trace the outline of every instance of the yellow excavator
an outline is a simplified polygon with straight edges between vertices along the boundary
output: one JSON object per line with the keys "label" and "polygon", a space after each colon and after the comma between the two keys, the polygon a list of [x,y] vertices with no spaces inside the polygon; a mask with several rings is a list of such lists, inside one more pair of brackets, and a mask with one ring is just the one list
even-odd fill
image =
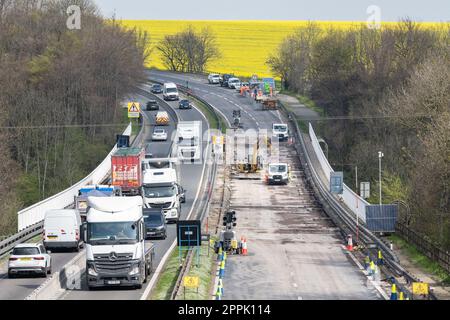
{"label": "yellow excavator", "polygon": [[253,146],[249,152],[245,160],[237,164],[237,168],[240,173],[254,173],[258,172],[263,169],[264,165],[264,157],[262,157],[260,153],[261,145],[261,141],[267,149],[267,156],[269,156],[271,151],[271,147],[272,145],[271,140],[268,136],[264,136],[259,139]]}

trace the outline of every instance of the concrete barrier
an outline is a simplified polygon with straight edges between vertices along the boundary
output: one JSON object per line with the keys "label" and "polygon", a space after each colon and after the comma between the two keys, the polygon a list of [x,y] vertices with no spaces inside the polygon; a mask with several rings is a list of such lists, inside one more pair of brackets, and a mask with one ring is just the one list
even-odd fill
{"label": "concrete barrier", "polygon": [[54,300],[64,293],[65,290],[81,288],[81,278],[83,271],[84,273],[86,262],[85,253],[83,250],[69,262],[58,272],[56,272],[39,287],[33,291],[30,295],[25,298],[25,300]]}

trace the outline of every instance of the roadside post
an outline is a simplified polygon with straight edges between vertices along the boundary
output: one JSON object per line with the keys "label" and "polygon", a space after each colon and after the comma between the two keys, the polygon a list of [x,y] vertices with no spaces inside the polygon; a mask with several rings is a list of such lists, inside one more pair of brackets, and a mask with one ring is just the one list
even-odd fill
{"label": "roadside post", "polygon": [[186,288],[192,288],[196,289],[197,296],[198,298],[199,290],[199,277],[193,277],[185,276],[183,279],[184,296],[184,300],[186,300]]}

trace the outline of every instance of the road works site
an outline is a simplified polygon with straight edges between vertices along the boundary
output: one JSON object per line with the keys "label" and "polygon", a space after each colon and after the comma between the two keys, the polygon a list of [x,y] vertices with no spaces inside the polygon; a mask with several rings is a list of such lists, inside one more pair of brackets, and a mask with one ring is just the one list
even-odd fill
{"label": "road works site", "polygon": [[[154,71],[148,71],[149,84],[138,89],[133,99],[144,105],[148,99],[156,99],[160,106],[170,114],[173,131],[181,121],[203,120],[203,162],[182,164],[179,168],[181,180],[187,190],[187,204],[182,209],[180,219],[198,222],[201,226],[196,245],[181,246],[178,224],[168,226],[168,239],[151,242],[155,244],[155,256],[148,280],[139,290],[121,290],[114,288],[92,291],[85,286],[85,250],[78,254],[61,255],[50,279],[34,281],[32,286],[9,292],[13,299],[44,299],[91,300],[104,299],[241,300],[257,299],[284,300],[371,300],[388,299],[393,296],[412,297],[412,282],[419,282],[403,268],[387,243],[355,219],[355,215],[340,198],[330,193],[327,179],[315,144],[317,139],[311,125],[309,133],[300,131],[296,115],[279,101],[268,109],[249,95],[211,85],[204,76]],[[160,96],[150,93],[152,83],[163,83],[176,82],[181,97],[195,101],[193,111],[179,111],[176,102],[166,102]],[[152,112],[141,111],[144,122],[131,145],[160,151],[160,146],[149,138],[151,129],[155,126]],[[267,169],[269,163],[286,164],[289,169],[287,183],[270,185]],[[273,124],[286,124],[290,136],[285,142],[272,135]],[[22,287],[28,279],[1,279],[0,283],[5,289]],[[42,231],[35,224],[14,241],[24,241]],[[212,133],[207,130],[212,121],[214,125]],[[351,239],[358,239],[354,246]]]}

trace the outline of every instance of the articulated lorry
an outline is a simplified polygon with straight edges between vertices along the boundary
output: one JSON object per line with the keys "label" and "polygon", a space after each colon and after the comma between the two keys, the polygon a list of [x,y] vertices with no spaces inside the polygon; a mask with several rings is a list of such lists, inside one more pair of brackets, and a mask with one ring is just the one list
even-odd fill
{"label": "articulated lorry", "polygon": [[162,208],[167,222],[168,221],[176,222],[179,219],[181,210],[181,203],[185,202],[185,191],[178,183],[176,171],[169,158],[165,161],[161,161],[162,159],[158,161],[151,161],[146,164],[148,166],[144,172],[143,184],[141,193],[146,207],[149,208]]}
{"label": "articulated lorry", "polygon": [[177,133],[177,148],[178,152],[177,156],[180,161],[192,161],[201,159],[201,134],[202,136],[201,127],[201,121],[183,121],[178,124]]}
{"label": "articulated lorry", "polygon": [[142,178],[141,163],[145,156],[143,148],[129,148],[120,148],[111,156],[111,167],[112,185],[121,188],[123,194],[128,195],[139,195],[141,184],[142,186]]}
{"label": "articulated lorry", "polygon": [[154,245],[145,241],[146,231],[143,214],[143,204],[141,196],[134,197],[88,197],[88,208],[87,219],[82,228],[82,233],[86,249],[86,278],[88,288],[112,286],[130,286],[140,289],[152,270],[152,263],[154,259]]}

